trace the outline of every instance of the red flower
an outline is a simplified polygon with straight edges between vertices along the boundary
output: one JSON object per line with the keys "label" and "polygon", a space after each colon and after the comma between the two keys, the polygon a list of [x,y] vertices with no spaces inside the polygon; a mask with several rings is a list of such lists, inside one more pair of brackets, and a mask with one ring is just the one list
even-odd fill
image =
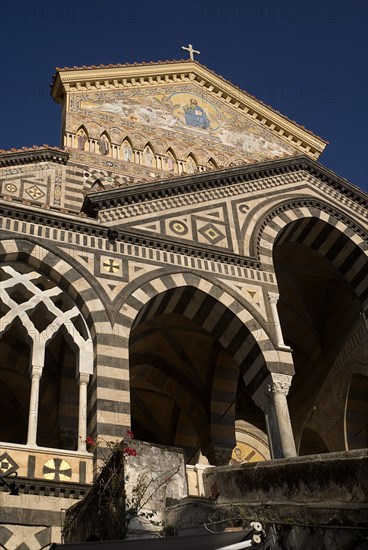
{"label": "red flower", "polygon": [[123,449],[123,451],[124,453],[129,456],[137,456],[137,451],[134,449],[128,446]]}
{"label": "red flower", "polygon": [[91,445],[91,446],[95,445],[95,441],[92,437],[88,436],[85,441],[87,445]]}
{"label": "red flower", "polygon": [[127,430],[127,434],[130,438],[134,438],[134,435],[132,431],[131,430]]}

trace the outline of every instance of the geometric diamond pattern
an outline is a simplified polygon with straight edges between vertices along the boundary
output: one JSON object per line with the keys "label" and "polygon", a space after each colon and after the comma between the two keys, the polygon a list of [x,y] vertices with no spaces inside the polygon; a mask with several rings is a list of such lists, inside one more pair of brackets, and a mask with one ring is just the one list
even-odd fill
{"label": "geometric diamond pattern", "polygon": [[202,236],[206,238],[206,240],[212,244],[216,244],[217,243],[221,240],[225,238],[225,234],[224,234],[216,227],[211,223],[209,223],[204,226],[197,231],[202,235]]}
{"label": "geometric diamond pattern", "polygon": [[8,453],[3,453],[0,457],[0,474],[8,474],[12,472],[15,472],[19,467],[17,463],[10,457]]}
{"label": "geometric diamond pattern", "polygon": [[34,185],[35,186],[33,186],[26,190],[26,193],[31,196],[34,200],[38,199],[45,195],[45,194],[41,189]]}

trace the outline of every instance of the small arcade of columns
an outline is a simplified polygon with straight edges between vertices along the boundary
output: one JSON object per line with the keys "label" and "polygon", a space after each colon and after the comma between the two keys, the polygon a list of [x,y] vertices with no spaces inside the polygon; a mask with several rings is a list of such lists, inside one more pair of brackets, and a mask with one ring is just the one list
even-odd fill
{"label": "small arcade of columns", "polygon": [[0,425],[0,441],[24,445],[82,451],[86,451],[87,421],[87,385],[93,370],[93,348],[88,329],[78,309],[67,294],[43,275],[33,270],[25,264],[19,262],[1,266],[0,270],[1,280],[0,372],[0,397],[1,418],[8,420]]}
{"label": "small arcade of columns", "polygon": [[209,155],[206,159],[197,159],[193,152],[186,152],[183,158],[171,147],[167,147],[165,151],[157,152],[152,144],[148,142],[142,145],[133,145],[132,141],[127,137],[120,143],[114,143],[107,132],[102,132],[98,138],[90,137],[86,129],[82,127],[74,134],[69,132],[65,134],[64,143],[66,148],[74,149],[100,155],[127,162],[131,162],[143,166],[174,174],[191,174],[204,171],[208,169],[217,169],[225,160],[220,163]]}

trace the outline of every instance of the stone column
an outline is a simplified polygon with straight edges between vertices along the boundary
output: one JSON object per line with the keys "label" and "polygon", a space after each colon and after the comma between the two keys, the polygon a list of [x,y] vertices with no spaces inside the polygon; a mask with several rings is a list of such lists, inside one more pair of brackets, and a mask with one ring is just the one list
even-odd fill
{"label": "stone column", "polygon": [[252,396],[255,402],[263,411],[265,416],[272,458],[284,458],[296,456],[296,449],[295,444],[286,397],[291,384],[292,376],[278,373],[271,373],[259,389]]}
{"label": "stone column", "polygon": [[274,324],[276,335],[277,347],[283,349],[290,349],[288,345],[287,347],[284,342],[278,312],[277,307],[277,303],[279,299],[279,294],[271,292],[268,292],[268,296],[270,303],[271,308],[272,318]]}
{"label": "stone column", "polygon": [[87,386],[89,379],[90,375],[83,373],[79,373],[79,405],[78,428],[78,451],[86,451],[87,424]]}
{"label": "stone column", "polygon": [[33,365],[31,371],[31,389],[30,400],[29,413],[28,428],[27,445],[35,446],[37,437],[38,410],[39,406],[39,395],[40,379],[42,374],[43,366],[39,366]]}

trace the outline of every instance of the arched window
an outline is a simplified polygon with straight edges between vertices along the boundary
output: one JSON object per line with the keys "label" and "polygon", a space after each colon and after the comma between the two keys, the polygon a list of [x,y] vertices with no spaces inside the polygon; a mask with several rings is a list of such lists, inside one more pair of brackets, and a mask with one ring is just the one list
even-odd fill
{"label": "arched window", "polygon": [[80,127],[77,131],[76,136],[78,149],[83,150],[89,149],[88,148],[88,134],[84,127]]}
{"label": "arched window", "polygon": [[166,152],[164,159],[164,169],[170,172],[174,172],[176,173],[178,172],[177,161],[176,157],[172,149],[168,149]]}
{"label": "arched window", "polygon": [[106,132],[105,132],[103,133],[102,133],[99,139],[98,146],[99,144],[99,152],[103,155],[109,155],[111,150],[111,141]]}
{"label": "arched window", "polygon": [[[0,423],[0,441],[19,444],[26,444],[29,412],[31,382],[29,374],[29,369],[31,354],[31,348],[27,339],[27,332],[18,317],[8,328],[1,338],[0,343],[0,412],[2,421]],[[24,297],[21,287],[16,297],[16,290],[13,295],[13,299],[22,300]]]}
{"label": "arched window", "polygon": [[150,167],[154,167],[155,165],[155,157],[154,152],[150,145],[148,144],[144,147],[143,154],[143,164],[146,166]]}
{"label": "arched window", "polygon": [[134,157],[132,145],[128,139],[125,139],[122,144],[121,148],[122,158],[125,161],[130,162],[134,161]]}
{"label": "arched window", "polygon": [[193,155],[191,154],[189,154],[186,160],[186,170],[188,174],[191,174],[195,173],[198,169],[198,165]]}

